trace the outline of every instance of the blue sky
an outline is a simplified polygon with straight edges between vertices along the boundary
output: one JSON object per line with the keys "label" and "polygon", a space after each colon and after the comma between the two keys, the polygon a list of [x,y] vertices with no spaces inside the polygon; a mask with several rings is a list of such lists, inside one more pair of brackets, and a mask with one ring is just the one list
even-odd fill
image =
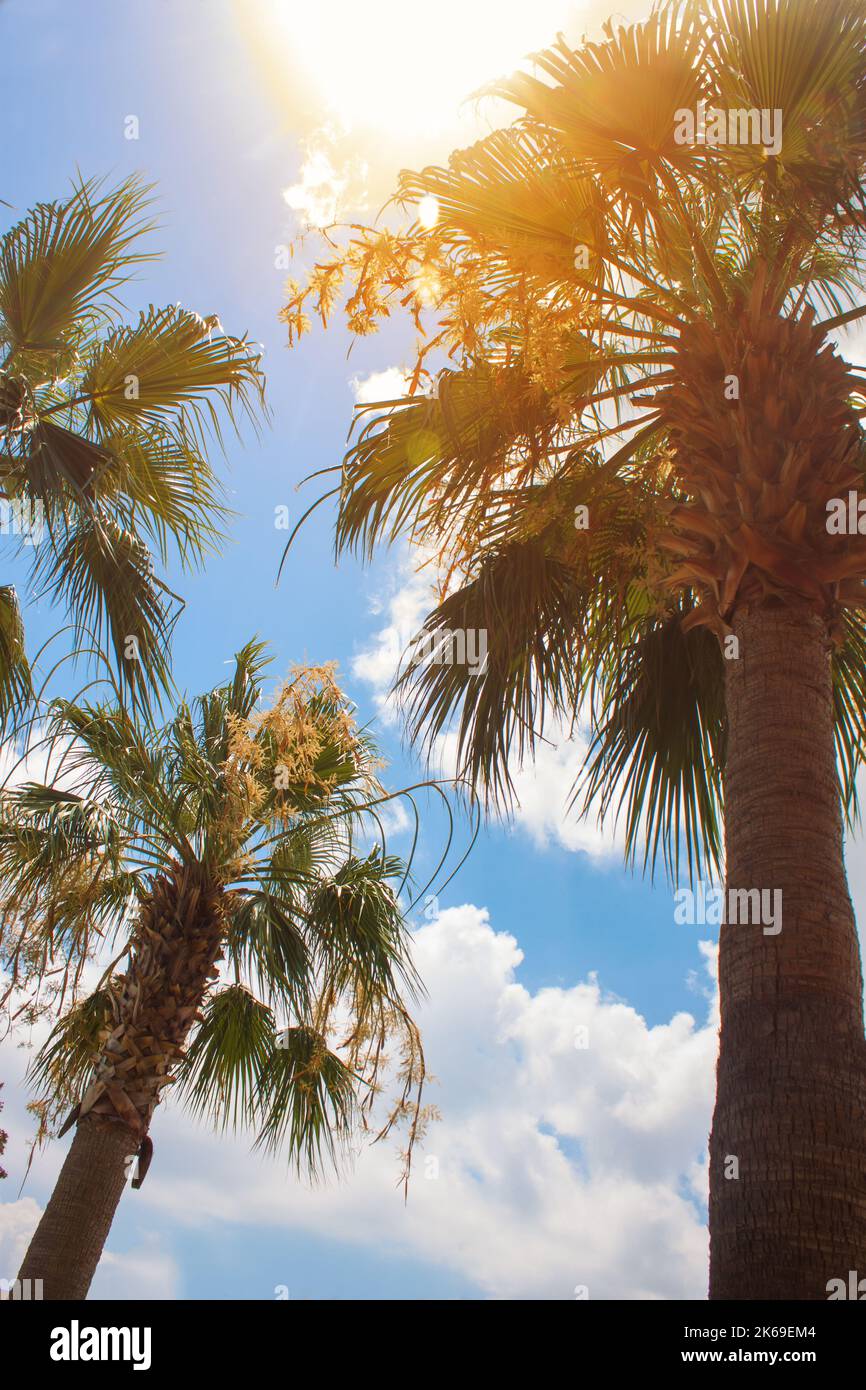
{"label": "blue sky", "polygon": [[[154,1122],[156,1157],[144,1190],[124,1196],[94,1293],[126,1295],[267,1298],[282,1284],[296,1297],[568,1297],[589,1281],[592,1297],[702,1296],[705,1253],[701,1170],[712,1086],[713,1006],[709,954],[699,947],[713,929],[676,926],[670,889],[625,872],[610,836],[590,837],[566,822],[565,800],[577,753],[566,746],[522,782],[527,810],[510,826],[485,826],[470,859],[440,898],[440,917],[421,928],[420,961],[431,995],[423,1020],[442,1118],[424,1150],[443,1157],[438,1180],[419,1179],[404,1208],[393,1151],[364,1155],[342,1186],[311,1193],[276,1163],[248,1157],[243,1141],[216,1139],[169,1107]],[[298,228],[282,193],[303,181],[303,167],[328,120],[328,108],[285,46],[286,101],[276,100],[242,32],[245,8],[220,1],[118,5],[105,0],[9,0],[0,7],[6,148],[0,222],[6,226],[35,202],[64,195],[75,172],[115,180],[139,170],[155,185],[161,227],[152,241],[163,253],[128,290],[129,309],[178,301],[264,343],[271,421],[260,435],[229,442],[225,464],[236,516],[225,552],[201,575],[171,577],[188,601],[172,649],[178,685],[195,692],[221,679],[233,651],[255,631],[272,643],[277,674],[295,660],[336,660],[363,717],[375,716],[385,689],[363,663],[407,588],[401,554],[381,554],[369,570],[332,556],[333,511],[322,507],[304,529],[275,588],[285,534],[274,527],[274,508],[285,503],[295,518],[315,491],[295,492],[304,475],[339,461],[351,419],[355,381],[402,364],[412,343],[404,327],[350,348],[341,328],[314,333],[291,352],[278,317],[285,275],[274,259]],[[25,1056],[6,1043],[0,1068],[10,1140],[0,1254],[11,1261],[50,1190],[64,1144],[37,1158],[20,1203],[15,1204],[28,1135],[20,1077]],[[402,749],[399,727],[381,717],[377,724],[393,787],[422,777],[421,765]],[[589,1019],[595,1056],[584,1071],[570,1034]],[[31,646],[55,629],[56,613],[27,610]],[[441,839],[442,823],[431,815],[421,859],[431,863]],[[397,170],[371,149],[372,183]],[[124,138],[128,115],[138,117],[139,139]],[[286,40],[274,31],[273,65]]]}

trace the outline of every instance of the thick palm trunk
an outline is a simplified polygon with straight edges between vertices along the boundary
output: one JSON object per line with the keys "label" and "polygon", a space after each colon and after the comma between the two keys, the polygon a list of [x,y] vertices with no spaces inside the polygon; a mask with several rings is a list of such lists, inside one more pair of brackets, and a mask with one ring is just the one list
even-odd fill
{"label": "thick palm trunk", "polygon": [[729,737],[725,786],[728,901],[732,889],[781,890],[782,928],[725,923],[720,940],[721,1030],[717,1098],[710,1145],[710,1298],[827,1299],[829,1280],[866,1276],[866,1045],[864,1041],[860,955],[844,867],[842,819],[834,749],[832,687],[826,624],[806,610],[764,606],[735,619],[740,658],[725,662]]}
{"label": "thick palm trunk", "polygon": [[158,881],[135,930],[129,968],[112,995],[113,1020],[103,1042],[94,1080],[82,1100],[75,1135],[51,1197],[22,1264],[19,1278],[42,1279],[45,1299],[80,1299],[86,1296],[126,1182],[129,1157],[138,1151],[164,1087],[171,1082],[170,1068],[180,1055],[219,958],[223,926],[218,890],[203,885],[191,871],[180,868]]}

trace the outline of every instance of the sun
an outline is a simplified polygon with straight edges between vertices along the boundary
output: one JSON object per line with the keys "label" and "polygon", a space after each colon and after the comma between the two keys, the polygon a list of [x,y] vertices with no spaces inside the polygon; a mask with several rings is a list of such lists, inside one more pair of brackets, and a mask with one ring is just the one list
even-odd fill
{"label": "sun", "polygon": [[579,20],[587,6],[567,0],[434,0],[428,4],[400,0],[244,0],[245,19],[270,36],[272,65],[284,56],[287,83],[297,74],[306,88],[314,87],[329,117],[348,130],[366,129],[384,136],[429,135],[454,128],[461,106],[483,84],[515,68],[526,55],[553,42],[558,31]]}

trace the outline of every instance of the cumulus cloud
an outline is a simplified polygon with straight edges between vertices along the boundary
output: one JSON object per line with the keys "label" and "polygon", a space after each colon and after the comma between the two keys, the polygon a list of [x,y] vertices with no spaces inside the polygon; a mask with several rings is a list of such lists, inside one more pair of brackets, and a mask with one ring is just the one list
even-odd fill
{"label": "cumulus cloud", "polygon": [[400,399],[409,393],[410,385],[410,377],[402,368],[392,367],[378,372],[374,372],[362,377],[354,377],[350,383],[357,404],[372,404]]}
{"label": "cumulus cloud", "polygon": [[[686,1012],[652,1028],[628,1003],[609,994],[593,974],[571,987],[529,991],[518,982],[522,954],[513,935],[493,929],[485,909],[466,905],[448,909],[416,933],[416,958],[430,996],[419,1012],[429,1069],[437,1077],[428,1096],[441,1110],[416,1161],[408,1206],[395,1186],[399,1165],[393,1144],[362,1148],[351,1176],[310,1190],[237,1140],[214,1136],[169,1104],[155,1124],[156,1157],[145,1187],[136,1196],[155,1234],[186,1226],[238,1223],[250,1228],[298,1230],[396,1256],[410,1256],[463,1276],[485,1297],[569,1299],[584,1285],[592,1298],[703,1298],[706,1289],[705,1170],[703,1163],[711,1105],[716,1033],[715,1004],[701,1023]],[[269,1297],[270,1290],[249,1288],[249,1297]]]}
{"label": "cumulus cloud", "polygon": [[283,190],[283,200],[296,216],[301,228],[324,228],[332,225],[343,217],[366,210],[368,170],[366,162],[357,155],[340,153],[341,137],[333,126],[325,125],[302,142],[304,153],[297,180]]}
{"label": "cumulus cloud", "polygon": [[89,1297],[95,1300],[173,1300],[178,1297],[180,1288],[180,1273],[177,1261],[164,1250],[160,1240],[155,1236],[120,1254],[107,1247],[94,1278]]}
{"label": "cumulus cloud", "polygon": [[[94,1285],[94,1296],[173,1297],[180,1287],[181,1228],[241,1225],[251,1231],[295,1230],[395,1257],[410,1257],[464,1277],[482,1297],[568,1299],[583,1285],[591,1298],[703,1298],[706,1285],[705,1152],[711,1109],[717,1023],[713,947],[701,945],[699,1016],[683,1012],[653,1027],[594,973],[570,986],[529,991],[519,980],[522,952],[513,934],[496,930],[484,908],[469,904],[447,909],[415,931],[415,959],[428,992],[418,1012],[429,1070],[435,1079],[426,1096],[441,1110],[416,1158],[408,1206],[398,1190],[398,1141],[360,1148],[353,1172],[312,1189],[287,1174],[284,1163],[250,1152],[247,1141],[211,1133],[170,1101],[157,1112],[154,1127],[156,1154],[146,1185],[135,1195],[136,1213],[150,1235],[123,1252],[110,1245]],[[26,1161],[23,1068],[26,1055],[11,1050],[5,1067],[10,1183],[17,1182]],[[0,1207],[0,1272],[14,1271],[39,1216],[40,1206],[29,1196]],[[29,1185],[44,1202],[64,1156],[66,1140],[37,1155]],[[246,1297],[272,1297],[270,1289],[248,1288]]]}
{"label": "cumulus cloud", "polygon": [[[173,1299],[178,1296],[179,1272],[176,1261],[164,1250],[158,1237],[152,1236],[140,1245],[120,1254],[108,1247],[104,1253],[91,1288],[90,1297],[94,1299],[151,1300]],[[32,1197],[25,1198],[0,1204],[0,1277],[9,1282],[15,1279],[30,1240],[42,1214],[42,1209]]]}
{"label": "cumulus cloud", "polygon": [[376,596],[373,602],[373,611],[384,618],[383,624],[353,657],[351,669],[354,677],[371,686],[375,703],[380,715],[389,723],[397,722],[399,713],[391,690],[407,648],[420,629],[425,617],[435,602],[433,585],[434,571],[424,565],[424,557],[418,549],[401,553],[385,580],[385,592]]}
{"label": "cumulus cloud", "polygon": [[27,782],[50,783],[63,790],[85,794],[92,785],[97,769],[93,763],[93,776],[90,775],[90,764],[84,759],[82,745],[75,740],[64,738],[49,741],[44,726],[34,726],[25,746],[10,738],[0,744],[0,788],[11,790]]}
{"label": "cumulus cloud", "polygon": [[0,1277],[8,1282],[14,1280],[32,1235],[41,1215],[41,1208],[33,1198],[27,1197],[19,1200],[0,1203]]}
{"label": "cumulus cloud", "polygon": [[600,824],[593,812],[581,817],[576,807],[569,809],[575,785],[584,763],[588,741],[580,731],[561,724],[549,724],[545,730],[545,741],[539,744],[533,761],[514,771],[513,775],[518,806],[515,812],[515,823],[526,831],[537,848],[545,849],[553,845],[575,852],[581,852],[597,859],[623,855],[624,835],[611,816]]}

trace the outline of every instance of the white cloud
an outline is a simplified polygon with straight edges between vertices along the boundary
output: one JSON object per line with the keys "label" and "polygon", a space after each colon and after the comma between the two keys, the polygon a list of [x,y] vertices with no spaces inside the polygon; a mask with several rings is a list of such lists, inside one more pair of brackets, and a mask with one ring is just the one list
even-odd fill
{"label": "white cloud", "polygon": [[96,1300],[108,1299],[135,1300],[174,1300],[179,1296],[180,1272],[176,1260],[164,1251],[158,1238],[150,1237],[142,1244],[120,1254],[105,1249],[92,1284],[89,1297]]}
{"label": "white cloud", "polygon": [[44,727],[34,726],[26,745],[21,747],[13,739],[0,743],[0,787],[8,791],[30,781],[53,784],[62,790],[85,793],[92,782],[82,756],[82,745],[69,738],[64,738],[48,741]]}
{"label": "white cloud", "polygon": [[356,156],[339,158],[339,135],[330,127],[324,126],[303,143],[304,155],[300,168],[298,180],[283,191],[283,200],[296,215],[303,228],[326,228],[348,214],[362,212],[367,206],[366,188],[368,171],[366,163]]}
{"label": "white cloud", "polygon": [[41,1215],[41,1208],[32,1198],[26,1197],[18,1200],[0,1203],[0,1278],[9,1281],[14,1280],[34,1230]]}
{"label": "white cloud", "polygon": [[597,859],[623,854],[624,839],[621,828],[614,825],[612,816],[599,825],[594,813],[581,818],[576,807],[569,809],[575,783],[581,772],[586,755],[587,740],[581,732],[561,725],[546,729],[545,740],[537,746],[534,761],[514,771],[513,775],[518,803],[514,821],[529,834],[536,847],[543,849],[555,844],[569,851],[581,851]]}
{"label": "white cloud", "polygon": [[[706,1223],[698,1202],[706,1191],[702,1162],[710,1116],[716,1037],[714,1013],[701,1025],[685,1012],[653,1028],[628,1004],[607,994],[594,975],[569,989],[551,988],[531,994],[516,979],[522,955],[513,936],[493,930],[485,910],[468,905],[449,909],[416,933],[416,958],[430,997],[419,1013],[429,1070],[438,1078],[427,1096],[443,1111],[419,1153],[407,1206],[395,1184],[399,1165],[392,1144],[364,1148],[350,1177],[310,1189],[287,1177],[283,1165],[249,1153],[242,1142],[212,1135],[171,1106],[156,1116],[154,1165],[137,1197],[154,1231],[222,1222],[306,1232],[424,1261],[461,1275],[488,1297],[573,1298],[575,1285],[587,1285],[592,1298],[686,1298],[706,1295]],[[249,1288],[248,1297],[268,1297],[271,1290]],[[574,1046],[583,1027],[588,1047]],[[439,1176],[426,1176],[436,1159]]]}
{"label": "white cloud", "polygon": [[[397,1188],[397,1141],[360,1149],[354,1173],[311,1189],[288,1175],[282,1162],[251,1153],[245,1140],[213,1135],[170,1101],[154,1120],[155,1157],[145,1186],[129,1200],[150,1237],[127,1251],[106,1254],[94,1285],[94,1296],[172,1297],[179,1286],[177,1227],[238,1224],[251,1228],[294,1230],[428,1263],[462,1276],[489,1297],[572,1298],[575,1285],[586,1284],[593,1298],[680,1298],[705,1296],[706,1255],[704,1158],[711,1107],[718,1013],[707,970],[702,973],[710,1003],[702,1023],[685,1012],[652,1027],[626,1002],[609,994],[594,973],[571,987],[528,991],[518,980],[522,953],[512,934],[494,930],[484,909],[466,904],[445,911],[415,934],[415,959],[429,995],[418,1011],[432,1084],[426,1097],[442,1111],[419,1152],[407,1207]],[[4,1068],[10,1197],[26,1162],[25,1054],[11,1050]],[[0,1207],[0,1274],[13,1271],[40,1213],[30,1196]],[[36,1156],[29,1184],[43,1200],[55,1179],[69,1141],[60,1141]],[[715,951],[702,944],[703,964],[711,970]],[[245,1296],[270,1297],[271,1289],[248,1288]],[[439,1176],[427,1176],[435,1158]]]}
{"label": "white cloud", "polygon": [[390,692],[406,648],[419,630],[426,615],[435,604],[433,585],[434,571],[424,565],[424,557],[418,549],[401,554],[386,581],[388,592],[374,601],[374,609],[385,614],[386,622],[352,659],[352,675],[372,687],[375,702],[381,716],[393,724],[398,718],[397,706]]}
{"label": "white cloud", "polygon": [[355,377],[350,382],[356,402],[360,404],[371,404],[399,399],[409,393],[411,378],[402,368],[392,367],[381,371],[372,373],[364,377]]}
{"label": "white cloud", "polygon": [[[91,1288],[90,1297],[94,1299],[173,1299],[177,1297],[179,1285],[179,1271],[176,1261],[163,1250],[158,1237],[152,1235],[143,1244],[120,1254],[108,1248],[104,1253]],[[16,1277],[28,1245],[42,1214],[42,1209],[33,1198],[25,1197],[15,1201],[0,1203],[0,1277],[10,1282]]]}

